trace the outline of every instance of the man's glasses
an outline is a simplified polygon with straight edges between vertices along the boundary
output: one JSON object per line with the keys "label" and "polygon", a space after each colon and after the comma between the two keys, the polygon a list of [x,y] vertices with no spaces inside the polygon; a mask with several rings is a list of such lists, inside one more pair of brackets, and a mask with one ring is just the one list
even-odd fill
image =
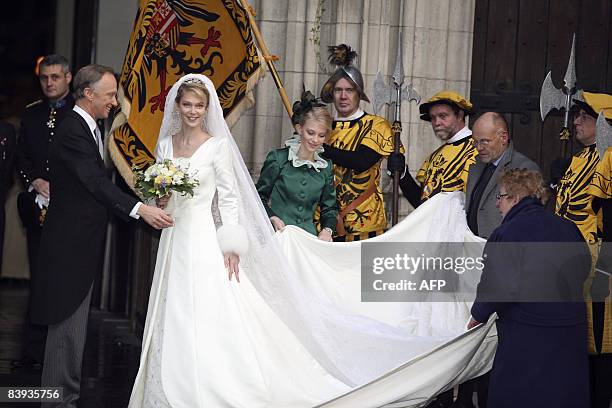
{"label": "man's glasses", "polygon": [[592,118],[592,116],[581,110],[580,112],[576,112],[574,115],[574,120],[576,120],[580,119],[580,121],[584,123],[584,122],[590,118]]}
{"label": "man's glasses", "polygon": [[479,146],[485,147],[489,145],[492,141],[493,140],[489,140],[485,139],[479,140],[473,139],[473,143],[476,148]]}
{"label": "man's glasses", "polygon": [[[473,143],[476,148],[480,147],[478,146],[486,147],[494,141],[494,139],[483,139],[477,140],[474,136],[473,139]],[[497,130],[495,134],[496,137],[506,132],[503,130]]]}

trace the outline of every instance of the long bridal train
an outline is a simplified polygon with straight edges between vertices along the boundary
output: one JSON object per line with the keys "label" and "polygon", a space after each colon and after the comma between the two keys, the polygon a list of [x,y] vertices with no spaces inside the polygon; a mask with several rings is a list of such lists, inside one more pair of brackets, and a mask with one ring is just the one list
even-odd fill
{"label": "long bridal train", "polygon": [[[165,321],[166,329],[154,332],[148,359],[143,359],[148,376],[144,394],[156,392],[168,401],[166,406],[179,407],[213,406],[244,407],[381,407],[391,403],[393,407],[417,407],[440,392],[490,369],[496,346],[496,336],[493,322],[466,333],[470,304],[462,301],[433,303],[364,303],[360,301],[360,243],[325,243],[295,227],[287,227],[283,233],[277,233],[261,256],[270,260],[280,253],[291,269],[275,282],[255,277],[265,260],[243,259],[241,284],[227,283],[227,275],[221,270],[206,278],[208,283],[191,289],[189,296],[197,293],[203,309],[195,341],[187,348],[182,346],[183,336],[190,332],[187,315],[178,310],[165,309],[166,319],[157,321],[158,328]],[[368,242],[432,242],[443,241],[482,242],[467,229],[460,194],[438,194],[386,234]],[[161,296],[157,303],[165,306],[167,297]],[[167,318],[170,312],[175,317],[170,323]]]}
{"label": "long bridal train", "polygon": [[[423,353],[416,352],[400,365],[358,387],[317,406],[338,408],[373,407],[416,407],[443,391],[486,372],[491,368],[497,342],[494,318],[482,326],[467,332],[465,328],[470,316],[471,303],[458,299],[453,302],[396,303],[392,302],[372,303],[361,302],[361,243],[326,243],[316,239],[298,228],[288,226],[283,233],[276,233],[286,257],[291,260],[296,273],[307,288],[323,298],[332,300],[335,306],[348,312],[365,316],[394,327],[400,327],[418,339],[431,341],[431,348]],[[473,235],[467,226],[463,209],[463,196],[459,193],[443,193],[433,197],[384,235],[368,240],[367,243],[418,242],[448,242],[485,243],[482,239]],[[475,251],[483,245],[466,245],[466,251]],[[473,294],[475,287],[465,288]],[[479,256],[478,252],[465,255]]]}

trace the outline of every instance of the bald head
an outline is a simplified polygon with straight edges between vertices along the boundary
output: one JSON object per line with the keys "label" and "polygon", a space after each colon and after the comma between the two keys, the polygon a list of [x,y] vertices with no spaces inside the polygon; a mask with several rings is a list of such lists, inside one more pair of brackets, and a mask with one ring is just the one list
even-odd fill
{"label": "bald head", "polygon": [[510,138],[508,130],[508,126],[507,122],[503,116],[496,112],[486,112],[478,118],[473,127],[473,138],[480,157],[483,162],[488,163],[496,161],[504,152],[508,148]]}
{"label": "bald head", "polygon": [[506,120],[502,114],[495,112],[487,112],[482,114],[475,123],[474,128],[478,125],[483,126],[487,128],[501,131],[508,132],[508,125]]}

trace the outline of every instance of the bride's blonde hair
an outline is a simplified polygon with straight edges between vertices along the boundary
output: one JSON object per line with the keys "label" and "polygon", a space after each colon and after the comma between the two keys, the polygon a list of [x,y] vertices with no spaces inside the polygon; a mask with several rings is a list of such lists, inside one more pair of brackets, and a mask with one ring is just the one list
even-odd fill
{"label": "bride's blonde hair", "polygon": [[178,104],[186,92],[190,91],[194,93],[204,101],[206,107],[208,107],[210,96],[209,92],[203,82],[196,79],[192,80],[190,79],[182,83],[177,91],[175,102]]}

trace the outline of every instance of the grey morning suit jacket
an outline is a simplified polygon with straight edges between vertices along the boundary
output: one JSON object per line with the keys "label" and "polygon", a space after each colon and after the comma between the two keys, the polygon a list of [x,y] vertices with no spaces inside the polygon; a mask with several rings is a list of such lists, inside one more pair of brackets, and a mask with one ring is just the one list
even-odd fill
{"label": "grey morning suit jacket", "polygon": [[[497,179],[506,169],[523,168],[540,171],[538,165],[528,158],[514,149],[512,141],[510,141],[502,159],[499,163],[496,169],[483,192],[477,214],[478,236],[488,239],[492,232],[501,224],[502,218],[496,206],[496,196],[498,192]],[[472,193],[486,165],[477,155],[475,163],[470,166],[467,181],[465,211],[467,213],[471,200]]]}

